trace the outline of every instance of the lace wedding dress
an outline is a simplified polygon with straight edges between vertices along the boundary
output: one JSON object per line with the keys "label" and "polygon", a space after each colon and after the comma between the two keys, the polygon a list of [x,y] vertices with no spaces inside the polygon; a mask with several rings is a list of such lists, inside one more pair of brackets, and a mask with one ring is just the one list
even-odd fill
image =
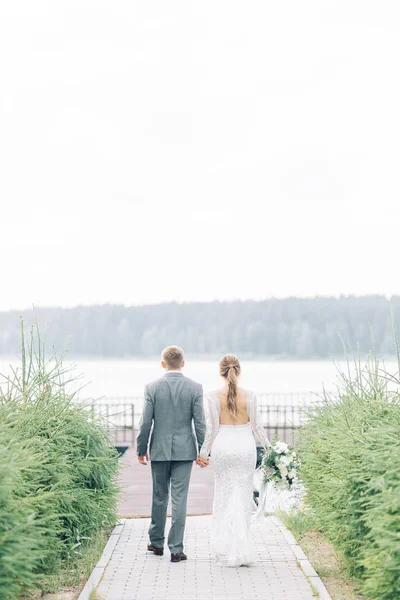
{"label": "lace wedding dress", "polygon": [[247,410],[249,417],[249,422],[243,425],[228,425],[220,424],[220,401],[216,391],[206,396],[206,410],[207,430],[204,442],[199,455],[207,459],[210,453],[215,476],[215,485],[212,524],[211,545],[212,556],[218,565],[234,567],[249,565],[253,562],[253,555],[249,537],[250,520],[255,506],[253,499],[253,477],[256,465],[256,441],[258,446],[268,446],[269,442],[258,413],[258,398],[254,392],[247,392]]}

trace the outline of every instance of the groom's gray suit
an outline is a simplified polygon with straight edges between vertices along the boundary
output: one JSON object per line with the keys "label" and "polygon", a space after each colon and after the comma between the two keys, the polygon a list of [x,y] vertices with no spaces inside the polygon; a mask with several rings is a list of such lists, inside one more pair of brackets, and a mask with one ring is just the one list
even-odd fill
{"label": "groom's gray suit", "polygon": [[[171,486],[172,512],[172,521],[168,541],[168,545],[172,554],[178,554],[183,551],[183,539],[186,517],[187,498],[190,478],[193,461],[197,459],[205,434],[205,423],[202,385],[187,378],[179,371],[167,371],[164,376],[146,386],[143,412],[137,442],[137,456],[144,456],[147,452],[150,431],[153,423],[153,429],[150,442],[150,454],[153,484],[152,518],[149,533],[151,545],[162,549],[164,545],[164,534],[167,512],[169,490]],[[193,430],[193,423],[196,434],[197,442]]]}

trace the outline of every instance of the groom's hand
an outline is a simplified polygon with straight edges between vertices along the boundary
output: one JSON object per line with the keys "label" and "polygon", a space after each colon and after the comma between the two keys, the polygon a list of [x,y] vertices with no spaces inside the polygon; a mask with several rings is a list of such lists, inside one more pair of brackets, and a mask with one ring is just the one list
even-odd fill
{"label": "groom's hand", "polygon": [[149,457],[147,453],[146,455],[142,456],[138,456],[138,460],[140,464],[147,465],[149,460]]}

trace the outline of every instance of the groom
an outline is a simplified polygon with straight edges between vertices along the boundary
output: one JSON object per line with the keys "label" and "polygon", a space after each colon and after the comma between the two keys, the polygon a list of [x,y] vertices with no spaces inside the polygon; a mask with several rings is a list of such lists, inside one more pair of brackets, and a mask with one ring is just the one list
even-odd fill
{"label": "groom", "polygon": [[[199,452],[205,436],[205,422],[203,406],[203,393],[201,385],[185,377],[181,371],[185,364],[183,350],[176,346],[169,346],[163,350],[161,363],[166,372],[164,376],[149,384],[145,388],[144,407],[137,442],[137,453],[139,462],[145,466],[148,462],[148,443],[152,424],[154,425],[150,443],[150,452],[153,488],[151,524],[149,530],[150,542],[147,549],[162,557],[164,550],[164,534],[167,512],[169,491],[171,487],[172,509],[172,520],[168,540],[172,563],[188,559],[183,552],[183,539],[185,526],[188,489],[193,462],[198,459]],[[197,441],[194,435],[192,422],[196,433]]]}

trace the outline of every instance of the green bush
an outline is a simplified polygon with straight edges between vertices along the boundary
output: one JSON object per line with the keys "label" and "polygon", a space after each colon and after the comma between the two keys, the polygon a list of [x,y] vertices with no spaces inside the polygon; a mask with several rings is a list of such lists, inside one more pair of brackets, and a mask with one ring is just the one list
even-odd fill
{"label": "green bush", "polygon": [[32,336],[27,354],[22,344],[22,367],[13,373],[0,395],[0,600],[15,600],[21,594],[39,585],[46,575],[57,572],[66,560],[70,561],[79,554],[81,546],[100,530],[115,523],[116,517],[118,454],[109,443],[106,431],[102,424],[93,418],[90,410],[76,399],[76,392],[72,392],[73,378],[63,367],[62,359],[53,358],[46,362],[38,336]]}
{"label": "green bush", "polygon": [[366,504],[366,512],[363,518],[367,531],[367,543],[363,555],[363,565],[367,576],[364,588],[369,597],[388,599],[400,598],[400,411],[397,405],[392,414],[393,419],[389,422],[385,422],[372,433],[367,453],[363,453],[364,470],[366,470],[370,461],[373,471],[373,476],[368,481],[366,488],[366,494],[369,498]]}
{"label": "green bush", "polygon": [[23,582],[26,587],[32,586],[37,580],[37,566],[40,562],[46,545],[45,535],[46,529],[43,519],[38,516],[32,502],[27,501],[28,496],[37,499],[44,492],[37,492],[30,482],[34,480],[37,470],[43,466],[42,458],[31,451],[30,443],[23,444],[13,437],[12,429],[1,423],[0,430],[0,598],[17,598]]}
{"label": "green bush", "polygon": [[315,512],[320,527],[337,548],[343,552],[351,573],[360,579],[363,593],[370,598],[384,600],[393,600],[400,597],[400,393],[389,390],[388,377],[376,359],[371,359],[365,366],[355,365],[355,375],[341,373],[338,397],[333,398],[324,393],[321,404],[313,411],[308,422],[301,430],[299,453],[302,461],[301,474],[307,489],[307,500]]}

